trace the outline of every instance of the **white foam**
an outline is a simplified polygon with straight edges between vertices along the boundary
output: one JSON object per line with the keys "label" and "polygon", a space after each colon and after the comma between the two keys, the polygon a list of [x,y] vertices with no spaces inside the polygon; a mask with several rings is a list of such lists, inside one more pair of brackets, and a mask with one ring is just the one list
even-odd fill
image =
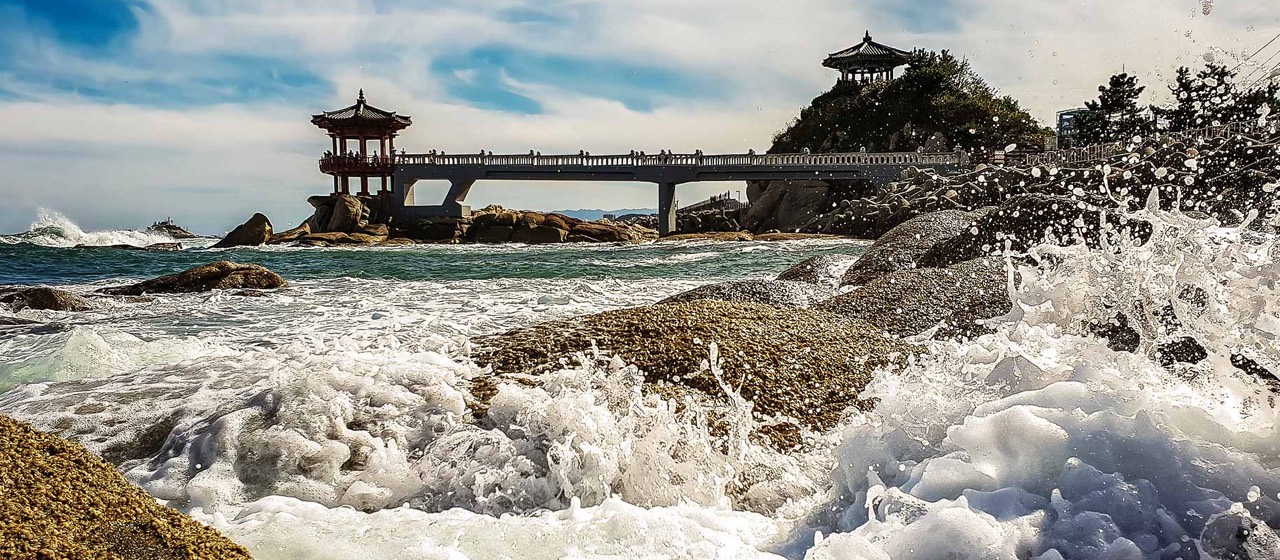
{"label": "white foam", "polygon": [[26,243],[50,247],[99,246],[123,245],[144,246],[160,243],[171,243],[176,240],[169,236],[130,230],[85,231],[67,217],[57,212],[40,208],[36,220],[32,223],[27,232],[13,235],[0,235],[0,243],[11,244]]}

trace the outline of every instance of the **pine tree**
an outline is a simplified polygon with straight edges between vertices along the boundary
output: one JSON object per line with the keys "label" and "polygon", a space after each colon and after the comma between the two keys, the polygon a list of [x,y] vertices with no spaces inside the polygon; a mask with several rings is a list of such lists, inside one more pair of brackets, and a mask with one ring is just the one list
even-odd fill
{"label": "pine tree", "polygon": [[1077,123],[1080,141],[1084,144],[1092,144],[1125,140],[1150,133],[1154,127],[1152,121],[1147,112],[1139,103],[1139,99],[1146,87],[1138,85],[1137,77],[1122,73],[1111,77],[1107,86],[1099,86],[1099,99],[1085,103],[1087,112],[1078,117]]}
{"label": "pine tree", "polygon": [[1179,68],[1174,84],[1169,87],[1174,96],[1174,103],[1170,108],[1156,109],[1157,113],[1165,123],[1164,129],[1173,132],[1254,120],[1265,114],[1275,114],[1280,107],[1280,87],[1270,83],[1265,86],[1242,91],[1236,82],[1237,74],[1223,65],[1211,63],[1193,76],[1188,68]]}

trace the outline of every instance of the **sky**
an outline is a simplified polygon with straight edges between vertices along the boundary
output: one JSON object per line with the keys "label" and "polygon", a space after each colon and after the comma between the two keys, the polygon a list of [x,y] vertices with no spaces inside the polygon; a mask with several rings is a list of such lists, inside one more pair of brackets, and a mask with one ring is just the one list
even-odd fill
{"label": "sky", "polygon": [[[312,212],[305,197],[331,191],[331,179],[319,173],[316,160],[330,144],[324,133],[310,124],[310,114],[350,106],[362,87],[371,105],[412,116],[414,124],[396,142],[411,153],[435,149],[450,152],[626,153],[632,149],[719,152],[763,151],[805,104],[834,84],[836,73],[820,66],[825,55],[857,43],[868,29],[878,41],[902,48],[948,49],[967,58],[992,85],[1016,98],[1047,125],[1057,110],[1082,105],[1108,76],[1123,69],[1139,75],[1159,102],[1174,68],[1215,58],[1250,71],[1280,52],[1280,42],[1257,51],[1280,32],[1280,2],[1268,0],[798,0],[0,0],[0,232],[25,231],[42,210],[62,213],[86,229],[140,228],[167,216],[202,233],[223,233],[256,212],[266,213],[280,230],[295,226]],[[585,183],[478,183],[467,203],[536,210],[656,206],[656,188],[645,184]],[[739,182],[681,186],[680,203],[691,203],[718,192],[743,190]],[[444,185],[420,184],[418,201],[443,196]]]}

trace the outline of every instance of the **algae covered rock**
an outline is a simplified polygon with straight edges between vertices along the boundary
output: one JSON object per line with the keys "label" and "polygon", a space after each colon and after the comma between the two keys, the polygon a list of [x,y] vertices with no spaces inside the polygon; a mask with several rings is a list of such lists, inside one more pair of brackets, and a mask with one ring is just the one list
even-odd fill
{"label": "algae covered rock", "polygon": [[137,296],[147,294],[162,294],[204,292],[215,290],[236,289],[273,289],[287,286],[287,282],[277,274],[258,264],[244,264],[227,261],[219,261],[210,264],[198,266],[179,273],[148,280],[134,285],[100,289],[99,293],[110,295]]}

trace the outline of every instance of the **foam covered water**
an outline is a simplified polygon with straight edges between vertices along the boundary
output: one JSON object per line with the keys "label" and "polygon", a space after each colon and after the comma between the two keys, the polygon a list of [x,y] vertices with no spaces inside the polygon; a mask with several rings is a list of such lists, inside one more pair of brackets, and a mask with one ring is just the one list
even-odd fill
{"label": "foam covered water", "polygon": [[[902,370],[879,372],[863,396],[879,402],[798,452],[782,453],[752,443],[750,407],[726,384],[732,431],[712,434],[704,405],[642,396],[638,372],[617,359],[607,366],[572,364],[527,384],[516,375],[501,382],[485,416],[474,416],[471,387],[484,373],[468,360],[469,337],[542,321],[654,301],[716,278],[767,277],[817,252],[857,251],[857,246],[700,244],[685,248],[541,249],[526,256],[596,270],[588,261],[620,250],[637,259],[688,259],[661,269],[638,267],[621,280],[593,276],[426,279],[311,277],[267,298],[236,298],[227,294],[179,296],[144,305],[112,303],[84,315],[22,313],[52,323],[0,341],[0,366],[9,384],[26,383],[0,396],[0,411],[76,439],[120,465],[132,481],[244,544],[259,558],[663,557],[680,558],[1212,558],[1247,520],[1265,548],[1271,526],[1280,526],[1280,438],[1273,386],[1237,367],[1241,355],[1263,371],[1280,372],[1279,243],[1271,237],[1151,210],[1137,215],[1155,225],[1149,243],[1094,251],[1079,247],[1034,249],[1035,266],[1009,264],[1014,311],[990,323],[995,332],[967,342],[918,340],[928,351]],[[1093,332],[1123,311],[1142,339],[1136,352],[1114,351]],[[1159,349],[1182,338],[1196,339],[1208,357],[1198,363],[1161,367]],[[502,262],[510,249],[467,248],[464,257]],[[708,340],[709,367],[718,358]]]}
{"label": "foam covered water", "polygon": [[0,235],[0,244],[17,244],[22,243],[50,247],[101,246],[122,245],[145,246],[160,243],[171,243],[176,241],[172,237],[139,231],[127,230],[85,231],[65,216],[55,211],[40,209],[37,218],[25,233],[9,235]]}

